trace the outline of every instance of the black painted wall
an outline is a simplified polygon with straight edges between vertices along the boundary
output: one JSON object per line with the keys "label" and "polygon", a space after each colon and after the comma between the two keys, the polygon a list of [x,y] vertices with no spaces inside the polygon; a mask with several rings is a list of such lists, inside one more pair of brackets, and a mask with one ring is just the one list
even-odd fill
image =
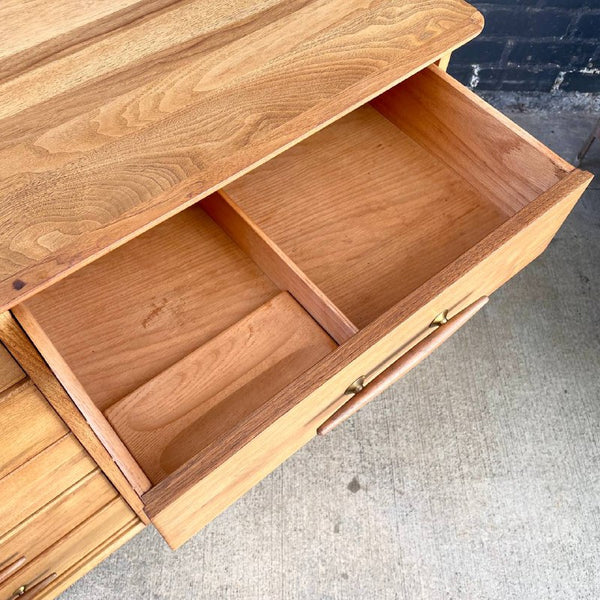
{"label": "black painted wall", "polygon": [[481,90],[540,91],[546,92],[555,90],[590,92],[600,92],[600,0],[489,0],[485,2],[468,0],[482,12],[486,22],[482,34],[452,55],[449,72],[464,83]]}

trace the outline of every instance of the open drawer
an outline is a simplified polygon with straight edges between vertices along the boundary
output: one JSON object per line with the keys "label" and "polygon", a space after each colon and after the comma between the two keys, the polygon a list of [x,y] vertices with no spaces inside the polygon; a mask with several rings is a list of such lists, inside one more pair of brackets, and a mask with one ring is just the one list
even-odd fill
{"label": "open drawer", "polygon": [[430,67],[215,194],[15,307],[15,314],[143,500],[146,512],[173,548],[178,546],[311,438],[322,423],[349,400],[348,387],[357,380],[366,386],[407,350],[433,332],[432,321],[447,310],[450,317],[479,298],[488,295],[542,252],[592,177],[573,168],[437,68]]}

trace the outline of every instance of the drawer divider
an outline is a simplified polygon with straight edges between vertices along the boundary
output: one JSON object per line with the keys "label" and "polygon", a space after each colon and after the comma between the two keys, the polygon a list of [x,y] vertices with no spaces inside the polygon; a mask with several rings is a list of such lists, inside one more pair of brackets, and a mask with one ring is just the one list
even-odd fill
{"label": "drawer divider", "polygon": [[202,201],[202,207],[211,217],[266,274],[280,289],[289,291],[305,309],[331,336],[340,345],[359,331],[357,327],[326,295],[244,212],[223,190],[222,190]]}

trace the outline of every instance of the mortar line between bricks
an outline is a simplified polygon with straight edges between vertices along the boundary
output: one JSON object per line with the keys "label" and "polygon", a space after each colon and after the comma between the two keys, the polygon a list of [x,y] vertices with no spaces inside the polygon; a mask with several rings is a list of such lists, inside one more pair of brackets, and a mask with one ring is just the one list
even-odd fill
{"label": "mortar line between bricks", "polygon": [[596,72],[600,58],[600,46],[597,33],[600,29],[600,4],[595,0],[592,9],[590,0],[534,0],[530,6],[523,6],[519,0],[499,0],[500,4],[488,0],[483,2],[471,1],[486,17],[486,25],[482,34],[465,47],[454,52],[449,73],[454,74],[466,85],[473,80],[473,72],[477,71],[477,90],[534,91],[546,92],[560,90],[590,92],[600,92],[600,73]]}

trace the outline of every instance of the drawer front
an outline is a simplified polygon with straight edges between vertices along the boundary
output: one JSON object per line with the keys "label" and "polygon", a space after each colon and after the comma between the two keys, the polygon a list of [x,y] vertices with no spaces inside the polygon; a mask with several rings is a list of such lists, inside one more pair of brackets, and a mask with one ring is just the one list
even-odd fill
{"label": "drawer front", "polygon": [[0,538],[0,566],[24,559],[28,563],[41,554],[56,542],[117,497],[117,493],[100,471],[96,470],[90,473]]}
{"label": "drawer front", "polygon": [[56,498],[96,468],[94,463],[72,434],[67,434],[12,472],[0,479],[0,535],[4,534],[32,515],[42,507]]}
{"label": "drawer front", "polygon": [[55,586],[57,582],[75,566],[112,538],[127,530],[138,521],[134,514],[125,502],[121,498],[116,498],[103,507],[34,559],[25,563],[19,570],[0,584],[0,600],[8,599],[16,590],[31,589],[39,582],[45,583],[33,597],[46,597],[48,587]]}
{"label": "drawer front", "polygon": [[[352,397],[344,392],[356,381],[364,378],[365,386],[405,353],[436,330],[432,326],[438,315],[446,313],[449,318],[492,293],[539,255],[547,246],[581,194],[587,182],[574,174],[572,180],[563,182],[555,192],[541,197],[522,213],[522,224],[510,223],[476,246],[471,255],[462,257],[444,270],[439,279],[428,283],[386,314],[371,328],[365,329],[339,350],[349,358],[359,355],[348,363],[345,357],[340,360],[345,366],[339,370],[312,395],[324,395],[321,412],[313,412],[306,426],[314,433],[318,427]],[[313,377],[318,381],[326,376],[325,372],[319,373],[325,365],[319,365]],[[368,348],[361,353],[361,346]]]}
{"label": "drawer front", "polygon": [[26,380],[0,394],[0,421],[2,428],[2,443],[0,447],[0,479],[17,468],[65,435],[68,431],[62,420],[58,416],[30,380]]}
{"label": "drawer front", "polygon": [[202,472],[196,471],[193,461],[144,495],[147,513],[157,528],[173,548],[179,546],[258,482],[314,436],[317,428],[349,398],[344,393],[348,386],[361,376],[374,377],[413,345],[429,333],[432,321],[441,311],[450,310],[450,315],[485,295],[489,295],[543,251],[589,182],[587,174],[574,171],[547,192],[541,195],[510,220],[445,269],[440,274],[352,338],[326,359],[305,373],[301,381],[279,395],[274,401],[280,404],[280,418],[265,428],[260,415],[245,427],[255,427],[257,435],[233,455],[225,457],[215,451],[214,468],[206,472],[206,456],[203,460]]}

